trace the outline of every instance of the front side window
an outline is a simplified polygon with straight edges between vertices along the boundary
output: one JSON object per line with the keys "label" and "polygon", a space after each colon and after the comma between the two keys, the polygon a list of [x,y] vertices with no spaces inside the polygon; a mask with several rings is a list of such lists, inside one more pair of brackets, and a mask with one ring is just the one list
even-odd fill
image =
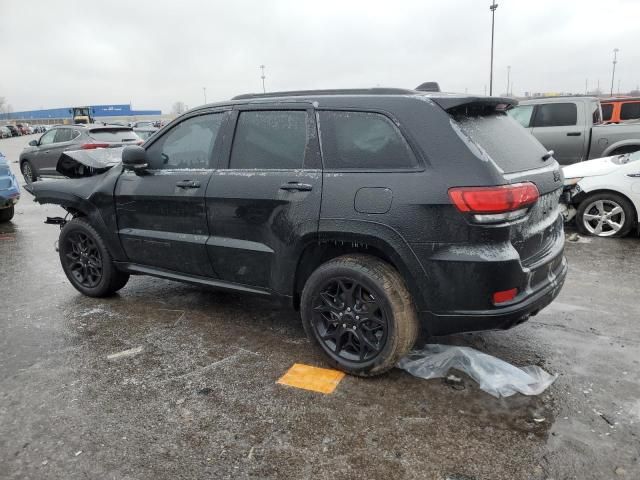
{"label": "front side window", "polygon": [[538,105],[534,120],[533,127],[545,127],[568,126],[572,126],[577,124],[577,108],[575,103],[551,103],[549,104],[542,104]]}
{"label": "front side window", "polygon": [[640,102],[630,102],[626,103],[622,103],[620,113],[620,120],[631,120],[640,118]]}
{"label": "front side window", "polygon": [[223,113],[214,113],[188,118],[178,124],[154,143],[146,150],[150,169],[207,169],[212,168],[212,155],[214,144],[223,121]]}
{"label": "front side window", "polygon": [[322,153],[325,168],[332,169],[359,169],[366,170],[415,168],[418,164],[413,152],[397,127],[385,116],[379,113],[342,111],[319,111]]}
{"label": "front side window", "polygon": [[531,119],[534,108],[534,105],[521,105],[509,110],[507,113],[525,128],[529,128],[531,125]]}
{"label": "front side window", "polygon": [[53,143],[54,143],[54,139],[56,135],[57,130],[53,129],[44,134],[40,139],[39,144],[42,145],[47,145]]}
{"label": "front side window", "polygon": [[234,169],[298,169],[303,167],[305,153],[307,142],[307,113],[303,111],[244,111],[239,114],[232,148],[229,168]]}
{"label": "front side window", "polygon": [[603,104],[601,105],[603,120],[606,122],[611,120],[613,111],[613,104]]}

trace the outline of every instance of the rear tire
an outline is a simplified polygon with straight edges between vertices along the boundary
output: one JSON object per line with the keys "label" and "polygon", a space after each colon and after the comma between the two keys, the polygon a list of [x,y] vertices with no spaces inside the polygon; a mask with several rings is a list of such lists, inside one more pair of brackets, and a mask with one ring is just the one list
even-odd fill
{"label": "rear tire", "polygon": [[71,283],[77,290],[85,295],[93,297],[105,297],[111,295],[125,286],[129,278],[129,274],[117,270],[102,238],[92,225],[83,218],[75,218],[64,225],[59,237],[59,255],[64,272]]}
{"label": "rear tire", "polygon": [[9,221],[13,218],[14,214],[14,207],[13,205],[7,208],[1,209],[0,210],[0,223],[4,223]]}
{"label": "rear tire", "polygon": [[583,234],[604,237],[622,237],[627,235],[630,231],[635,223],[636,213],[632,204],[624,196],[611,192],[594,193],[588,196],[582,201],[578,207],[576,215],[576,224],[579,231]]}
{"label": "rear tire", "polygon": [[365,377],[379,375],[391,369],[413,347],[419,332],[417,315],[409,292],[400,274],[389,264],[373,256],[357,254],[338,257],[323,264],[311,274],[304,287],[301,299],[301,314],[303,326],[309,338],[328,358],[331,365],[350,374]]}
{"label": "rear tire", "polygon": [[25,180],[26,184],[30,184],[36,181],[37,177],[31,164],[28,160],[21,163],[21,171]]}

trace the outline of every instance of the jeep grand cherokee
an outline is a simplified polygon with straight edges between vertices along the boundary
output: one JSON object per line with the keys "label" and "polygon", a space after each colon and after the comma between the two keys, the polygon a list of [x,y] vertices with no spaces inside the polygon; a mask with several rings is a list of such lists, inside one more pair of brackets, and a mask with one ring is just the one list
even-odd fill
{"label": "jeep grand cherokee", "polygon": [[526,320],[552,301],[561,289],[566,273],[563,227],[557,208],[563,181],[558,165],[544,147],[505,113],[514,104],[512,99],[431,93],[397,89],[314,91],[239,96],[230,101],[195,108],[173,121],[141,146],[124,147],[121,164],[90,178],[38,182],[28,186],[38,202],[61,204],[73,218],[61,227],[58,255],[69,281],[84,295],[107,296],[122,288],[134,273],[274,297],[300,310],[305,330],[334,366],[356,375],[377,375],[391,368],[414,345],[420,326],[431,334],[508,328]]}

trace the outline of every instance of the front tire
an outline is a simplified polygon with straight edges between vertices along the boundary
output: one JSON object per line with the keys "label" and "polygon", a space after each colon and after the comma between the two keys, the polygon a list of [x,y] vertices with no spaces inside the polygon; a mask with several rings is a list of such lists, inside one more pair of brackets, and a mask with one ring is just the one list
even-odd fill
{"label": "front tire", "polygon": [[92,225],[82,218],[74,218],[63,227],[59,237],[59,255],[64,272],[71,283],[77,290],[85,295],[93,297],[105,297],[111,295],[125,286],[129,278],[129,274],[117,270],[101,236]]}
{"label": "front tire", "polygon": [[400,358],[407,354],[416,341],[419,331],[417,315],[410,295],[400,274],[389,264],[373,256],[355,254],[338,257],[322,265],[311,274],[304,287],[301,300],[301,315],[304,328],[311,341],[321,349],[334,367],[354,375],[366,377],[382,374],[395,366]]}
{"label": "front tire", "polygon": [[30,184],[36,181],[37,177],[31,163],[27,160],[22,163],[21,167],[21,171],[26,184]]}
{"label": "front tire", "polygon": [[635,222],[635,211],[633,205],[624,197],[613,192],[604,192],[590,195],[583,200],[578,207],[576,215],[576,223],[580,232],[586,235],[591,235],[603,237],[622,237],[628,234],[632,228]]}
{"label": "front tire", "polygon": [[14,207],[13,205],[7,208],[1,209],[0,210],[0,223],[4,223],[9,221],[13,218],[14,214]]}

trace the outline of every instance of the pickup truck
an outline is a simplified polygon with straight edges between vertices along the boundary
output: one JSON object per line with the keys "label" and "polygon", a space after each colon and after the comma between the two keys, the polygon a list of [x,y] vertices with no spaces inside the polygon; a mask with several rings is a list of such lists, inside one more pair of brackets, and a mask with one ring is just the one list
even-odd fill
{"label": "pickup truck", "polygon": [[532,134],[549,150],[553,150],[555,159],[563,166],[586,160],[632,152],[640,150],[640,124],[603,124],[600,101],[594,97],[553,97],[522,101],[517,106],[509,111],[510,115]]}

